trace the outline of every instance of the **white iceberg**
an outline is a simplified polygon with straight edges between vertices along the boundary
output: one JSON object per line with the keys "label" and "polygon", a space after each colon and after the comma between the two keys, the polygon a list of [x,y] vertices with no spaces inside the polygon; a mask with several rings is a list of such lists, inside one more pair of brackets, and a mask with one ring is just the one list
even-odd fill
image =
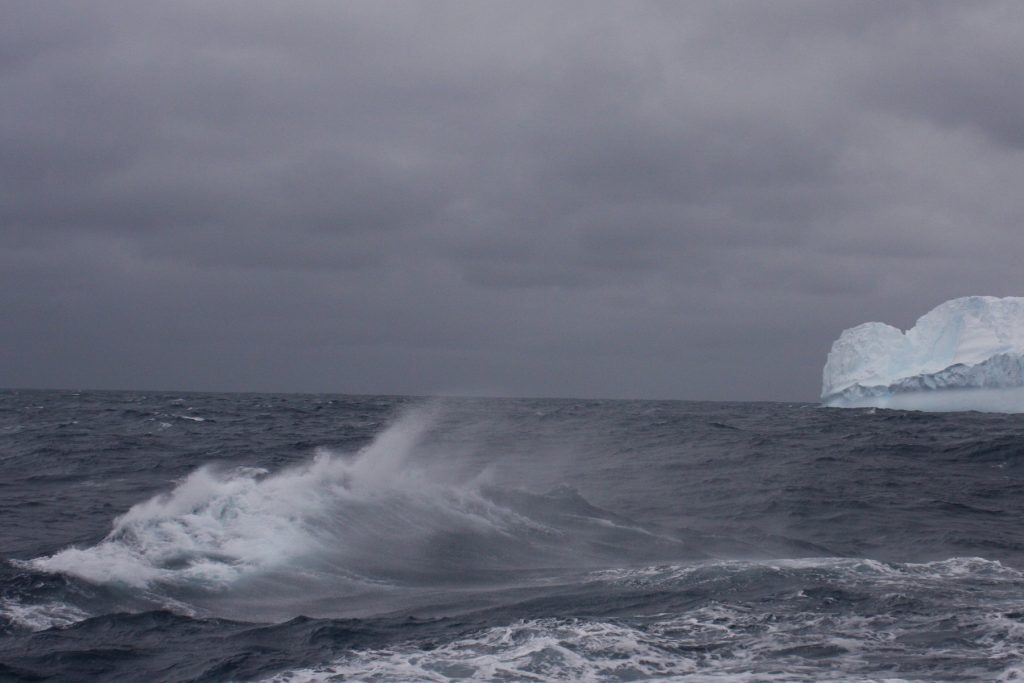
{"label": "white iceberg", "polygon": [[823,371],[822,402],[828,406],[859,407],[865,406],[927,410],[984,410],[1006,412],[1024,412],[1024,297],[970,296],[947,301],[924,315],[905,333],[889,324],[870,322],[845,330],[833,344]]}

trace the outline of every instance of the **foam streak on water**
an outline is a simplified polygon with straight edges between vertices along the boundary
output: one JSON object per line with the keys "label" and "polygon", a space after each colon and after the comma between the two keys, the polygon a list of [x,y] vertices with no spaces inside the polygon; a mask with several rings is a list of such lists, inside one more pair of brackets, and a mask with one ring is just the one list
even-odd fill
{"label": "foam streak on water", "polygon": [[[434,648],[412,641],[388,648],[353,652],[328,664],[286,672],[267,678],[268,683],[372,680],[381,682],[531,680],[620,681],[643,680],[714,681],[813,681],[944,680],[945,670],[959,669],[958,678],[1015,680],[1024,650],[1024,625],[1020,614],[1006,611],[1020,606],[1024,576],[1014,570],[975,557],[921,565],[888,565],[867,560],[807,560],[766,563],[743,562],[654,567],[597,574],[611,586],[660,587],[665,595],[718,581],[723,596],[739,583],[758,580],[768,584],[814,585],[814,589],[776,596],[769,610],[749,603],[712,601],[681,613],[656,613],[643,618],[608,620],[560,618],[525,619],[506,626],[485,629]],[[840,592],[856,589],[882,598],[870,609],[839,610]],[[1001,602],[979,609],[970,598],[980,576],[1003,595]],[[892,669],[911,673],[907,678],[894,678],[885,672]],[[834,594],[822,596],[822,579]],[[913,602],[933,609],[905,609]]]}

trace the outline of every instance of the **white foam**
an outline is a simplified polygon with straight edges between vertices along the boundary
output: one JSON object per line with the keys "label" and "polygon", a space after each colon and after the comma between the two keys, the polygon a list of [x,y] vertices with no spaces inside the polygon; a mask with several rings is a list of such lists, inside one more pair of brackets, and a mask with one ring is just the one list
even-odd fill
{"label": "white foam", "polygon": [[[688,590],[706,581],[752,581],[762,571],[787,573],[786,582],[834,585],[874,595],[913,595],[934,602],[938,609],[896,613],[822,608],[822,603],[799,590],[770,610],[763,604],[708,602],[692,609],[633,618],[630,622],[576,618],[537,618],[467,634],[427,650],[414,640],[385,648],[353,650],[323,666],[293,670],[265,679],[267,683],[303,683],[366,680],[381,682],[530,680],[615,681],[828,681],[887,682],[932,680],[913,677],[891,678],[878,672],[890,668],[878,655],[900,663],[903,670],[941,657],[964,678],[990,681],[1002,667],[1001,681],[1021,680],[1020,662],[1024,653],[1024,625],[1008,610],[1020,604],[1019,593],[1024,577],[1020,571],[983,558],[968,557],[916,564],[887,563],[869,559],[817,558],[755,562],[704,562],[600,571],[589,574],[590,580],[663,589],[678,581]],[[921,635],[953,629],[961,633],[962,644],[922,644]],[[977,582],[1002,590],[1001,597],[985,605],[977,602]]]}
{"label": "white foam", "polygon": [[0,599],[0,618],[4,619],[16,626],[33,631],[38,631],[56,627],[64,627],[89,617],[87,613],[71,605],[58,602],[35,604],[28,604],[12,599]]}
{"label": "white foam", "polygon": [[492,681],[497,680],[544,681],[565,680],[580,681],[665,679],[694,673],[696,667],[693,660],[668,651],[658,640],[630,627],[606,622],[563,619],[522,620],[509,626],[492,628],[428,651],[411,646],[357,652],[324,666],[292,671],[266,679],[272,683],[357,680],[372,680],[382,682],[431,681]]}
{"label": "white foam", "polygon": [[[635,626],[610,621],[573,619],[536,619],[488,629],[425,651],[412,642],[391,648],[356,651],[325,665],[292,670],[264,679],[264,683],[323,683],[367,679],[382,683],[459,680],[477,682],[501,680],[530,681],[685,681],[689,683],[733,681],[844,681],[896,683],[905,679],[882,677],[862,671],[864,654],[895,639],[892,634],[876,633],[872,621],[858,617],[839,619],[813,612],[798,614],[791,621],[739,606],[713,604],[684,614],[671,616]],[[787,649],[804,646],[831,647],[833,654],[820,663],[784,654]]]}

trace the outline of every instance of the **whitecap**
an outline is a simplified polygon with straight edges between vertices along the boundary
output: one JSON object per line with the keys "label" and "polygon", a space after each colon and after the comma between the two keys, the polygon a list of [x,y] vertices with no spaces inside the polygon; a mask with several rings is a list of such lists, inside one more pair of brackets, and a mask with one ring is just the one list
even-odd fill
{"label": "whitecap", "polygon": [[33,631],[39,631],[57,627],[64,627],[82,620],[88,618],[88,614],[80,609],[73,606],[60,602],[33,604],[24,603],[14,599],[0,599],[0,618],[5,620],[17,627]]}

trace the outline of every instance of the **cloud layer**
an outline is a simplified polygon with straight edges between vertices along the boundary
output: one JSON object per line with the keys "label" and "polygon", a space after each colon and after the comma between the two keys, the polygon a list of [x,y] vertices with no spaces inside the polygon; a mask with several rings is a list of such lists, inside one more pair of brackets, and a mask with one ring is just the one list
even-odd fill
{"label": "cloud layer", "polygon": [[39,386],[815,400],[827,347],[844,327],[875,318],[903,327],[946,298],[969,294],[1022,295],[1024,139],[1024,10],[1018,2],[477,2],[135,3],[16,3],[0,28],[0,317],[0,386]]}

